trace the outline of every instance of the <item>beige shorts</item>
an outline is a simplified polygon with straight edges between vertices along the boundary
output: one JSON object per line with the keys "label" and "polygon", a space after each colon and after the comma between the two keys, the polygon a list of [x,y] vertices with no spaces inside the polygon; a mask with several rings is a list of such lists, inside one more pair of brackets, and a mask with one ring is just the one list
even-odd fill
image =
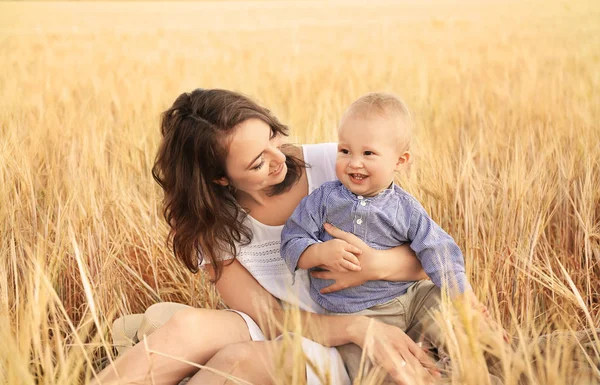
{"label": "beige shorts", "polygon": [[[441,331],[435,324],[430,315],[431,311],[437,308],[441,301],[441,292],[430,280],[423,280],[417,282],[410,287],[406,293],[391,300],[356,313],[327,313],[339,315],[363,315],[400,328],[415,341],[421,341],[436,347],[441,346]],[[352,382],[357,378],[362,354],[361,348],[354,344],[346,344],[337,348],[343,359]],[[373,368],[371,363],[367,360],[363,368],[362,379]],[[392,378],[387,378],[385,383],[393,383]]]}

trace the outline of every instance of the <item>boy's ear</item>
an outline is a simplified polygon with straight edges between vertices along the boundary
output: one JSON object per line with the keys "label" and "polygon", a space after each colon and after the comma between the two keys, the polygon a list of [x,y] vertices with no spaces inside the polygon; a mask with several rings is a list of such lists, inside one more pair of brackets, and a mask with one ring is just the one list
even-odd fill
{"label": "boy's ear", "polygon": [[396,166],[396,170],[398,171],[399,170],[404,166],[408,165],[410,160],[411,155],[409,151],[405,151],[398,159]]}
{"label": "boy's ear", "polygon": [[226,177],[222,177],[218,179],[215,179],[213,182],[219,185],[224,186],[224,187],[229,185],[229,182],[227,178]]}

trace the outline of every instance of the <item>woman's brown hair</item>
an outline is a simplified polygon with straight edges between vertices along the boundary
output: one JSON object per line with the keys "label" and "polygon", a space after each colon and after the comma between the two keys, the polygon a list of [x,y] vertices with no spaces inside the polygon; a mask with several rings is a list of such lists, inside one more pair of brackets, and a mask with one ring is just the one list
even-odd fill
{"label": "woman's brown hair", "polygon": [[[229,187],[215,183],[216,180],[226,176],[225,162],[227,155],[227,138],[240,123],[253,118],[262,120],[271,127],[273,134],[288,136],[288,127],[282,124],[267,110],[243,95],[231,91],[215,89],[197,89],[189,93],[182,93],[169,109],[162,114],[161,125],[162,141],[156,157],[152,172],[154,178],[164,191],[163,214],[170,227],[168,240],[172,242],[173,254],[193,272],[197,272],[199,264],[205,257],[215,270],[215,281],[220,278],[223,267],[223,259],[226,255],[237,256],[237,245],[246,245],[251,241],[252,233],[243,221],[247,215],[237,203]],[[300,159],[287,155],[286,160],[288,171],[284,181],[271,189],[271,195],[280,194],[290,189],[300,178],[304,164]]]}

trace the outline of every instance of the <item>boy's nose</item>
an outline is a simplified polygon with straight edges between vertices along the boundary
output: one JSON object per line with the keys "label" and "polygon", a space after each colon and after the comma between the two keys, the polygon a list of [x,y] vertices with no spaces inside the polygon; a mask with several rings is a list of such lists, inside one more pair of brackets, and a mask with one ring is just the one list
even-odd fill
{"label": "boy's nose", "polygon": [[350,161],[349,166],[352,168],[360,168],[362,167],[362,163],[360,159],[352,158]]}

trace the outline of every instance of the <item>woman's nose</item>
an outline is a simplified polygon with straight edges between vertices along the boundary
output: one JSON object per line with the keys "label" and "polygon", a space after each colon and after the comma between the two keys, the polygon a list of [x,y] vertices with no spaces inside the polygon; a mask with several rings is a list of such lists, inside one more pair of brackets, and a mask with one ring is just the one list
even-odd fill
{"label": "woman's nose", "polygon": [[276,160],[277,160],[278,163],[281,163],[285,161],[286,159],[286,157],[284,153],[278,148],[276,152],[277,156]]}
{"label": "woman's nose", "polygon": [[274,163],[279,164],[285,161],[286,157],[284,153],[282,152],[280,148],[281,144],[280,142],[276,142],[274,141],[272,149],[272,160]]}

